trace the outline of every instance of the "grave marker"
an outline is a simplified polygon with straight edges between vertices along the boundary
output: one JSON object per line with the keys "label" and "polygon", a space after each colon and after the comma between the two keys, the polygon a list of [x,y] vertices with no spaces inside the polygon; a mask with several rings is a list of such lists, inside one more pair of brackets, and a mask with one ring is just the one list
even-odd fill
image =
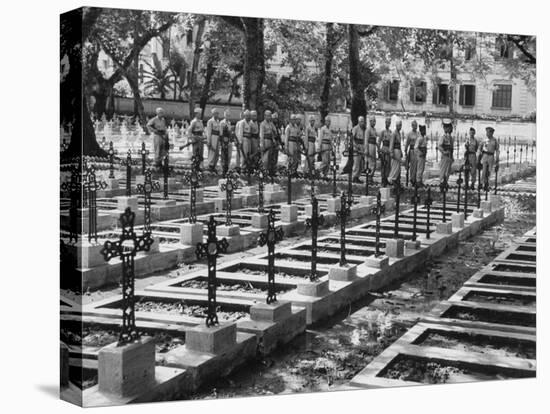
{"label": "grave marker", "polygon": [[149,154],[149,150],[146,149],[146,145],[145,142],[142,142],[140,153],[142,162],[142,174],[145,174],[146,169],[147,165],[147,157]]}
{"label": "grave marker", "polygon": [[275,228],[275,214],[271,208],[268,214],[268,227],[266,232],[259,235],[259,245],[262,246],[267,245],[268,249],[268,265],[267,269],[268,277],[268,285],[266,303],[270,304],[277,301],[275,285],[275,245],[283,239],[284,233],[281,226]]}
{"label": "grave marker", "polygon": [[318,227],[324,223],[324,216],[318,213],[318,201],[314,195],[311,197],[312,213],[311,218],[306,218],[306,227],[311,229],[312,244],[311,249],[311,266],[310,281],[312,282],[317,281],[319,277],[317,273],[316,263],[317,261],[317,241]]}
{"label": "grave marker", "polygon": [[442,213],[443,215],[442,222],[446,224],[446,197],[448,189],[449,189],[448,182],[446,176],[440,184],[440,191],[442,195],[443,201],[443,209]]}
{"label": "grave marker", "polygon": [[457,187],[458,185],[457,192],[457,207],[456,212],[459,213],[460,211],[460,205],[461,199],[460,201],[461,191],[461,187],[463,182],[464,182],[462,178],[462,174],[464,167],[465,166],[461,166],[459,170],[459,174],[457,179],[456,181]]}
{"label": "grave marker", "polygon": [[114,148],[113,143],[114,142],[110,141],[108,151],[107,151],[109,159],[109,170],[110,172],[108,178],[112,179],[115,178],[114,173],[114,157],[117,153],[117,152]]}
{"label": "grave marker", "polygon": [[200,169],[200,158],[194,155],[191,160],[191,170],[183,172],[183,178],[184,182],[188,183],[190,187],[190,201],[189,218],[189,222],[193,224],[196,223],[196,191],[199,184],[203,177],[202,171]]}
{"label": "grave marker", "polygon": [[385,209],[385,205],[382,205],[381,198],[381,193],[382,192],[378,191],[376,205],[376,219],[375,242],[375,257],[379,257],[381,253],[380,252],[380,223],[381,215]]}
{"label": "grave marker", "polygon": [[398,176],[398,179],[394,181],[395,206],[394,232],[394,236],[395,238],[399,238],[399,215],[400,211],[399,205],[400,207],[400,197],[404,190],[400,182],[400,178]]}
{"label": "grave marker", "polygon": [[156,181],[152,181],[152,173],[150,169],[146,169],[144,176],[144,184],[137,184],[137,191],[142,193],[144,198],[144,233],[151,234],[151,195],[152,191],[158,191],[160,188],[160,184]]}
{"label": "grave marker", "polygon": [[433,200],[431,196],[431,189],[432,188],[428,187],[427,192],[427,196],[425,202],[425,206],[427,211],[426,220],[426,239],[430,239],[430,214],[431,206],[433,202]]}
{"label": "grave marker", "polygon": [[347,264],[347,261],[345,256],[346,242],[345,234],[346,230],[346,223],[349,216],[351,210],[349,204],[348,206],[345,192],[342,192],[341,197],[341,203],[340,210],[336,213],[340,226],[341,231],[340,236],[340,260],[339,265],[343,266]]}
{"label": "grave marker", "polygon": [[216,236],[216,223],[213,216],[210,216],[208,224],[208,235],[206,243],[197,243],[196,251],[196,255],[199,260],[207,257],[208,269],[208,305],[206,323],[206,327],[211,327],[219,324],[219,323],[216,311],[217,306],[216,297],[216,288],[217,284],[216,271],[216,263],[219,253],[224,253],[227,251],[228,245],[226,238],[219,240]]}
{"label": "grave marker", "polygon": [[226,181],[220,185],[220,189],[226,193],[226,221],[225,226],[232,226],[231,213],[233,192],[237,189],[239,184],[237,176],[234,170],[229,170],[226,177]]}
{"label": "grave marker", "polygon": [[78,225],[78,210],[81,206],[81,194],[82,190],[81,177],[81,172],[79,166],[73,164],[70,169],[71,173],[69,181],[62,183],[61,188],[64,191],[68,191],[70,200],[69,215],[69,242],[74,240],[75,244],[78,240],[79,233],[77,223]]}

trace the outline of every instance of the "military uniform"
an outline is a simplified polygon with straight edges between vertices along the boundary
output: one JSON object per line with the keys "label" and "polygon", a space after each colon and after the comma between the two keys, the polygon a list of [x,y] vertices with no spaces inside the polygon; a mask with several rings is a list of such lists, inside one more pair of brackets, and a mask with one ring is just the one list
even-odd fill
{"label": "military uniform", "polygon": [[371,170],[371,176],[373,178],[376,167],[376,155],[378,150],[377,141],[377,133],[375,128],[369,125],[366,131],[366,141],[367,139],[366,147],[367,149],[366,153],[367,165]]}
{"label": "military uniform", "polygon": [[408,155],[408,160],[409,176],[412,186],[416,180],[417,172],[417,158],[416,153],[414,150],[416,142],[420,135],[418,131],[410,131],[407,135],[405,145],[405,151]]}
{"label": "military uniform", "polygon": [[262,158],[264,167],[270,176],[274,176],[276,169],[278,152],[276,140],[277,136],[277,130],[272,121],[265,120],[261,122],[259,130],[260,147],[262,150]]}
{"label": "military uniform", "polygon": [[285,128],[285,137],[287,153],[289,160],[289,167],[292,172],[296,172],[300,163],[301,158],[300,153],[300,141],[302,134],[302,128],[291,123]]}
{"label": "military uniform", "polygon": [[316,150],[315,146],[317,134],[316,128],[309,125],[306,128],[304,139],[304,146],[306,149],[307,156],[306,165],[307,170],[310,171],[310,167],[313,171],[315,168],[315,154]]}
{"label": "military uniform", "polygon": [[201,119],[193,119],[190,124],[188,130],[188,139],[191,144],[192,148],[192,154],[198,158],[202,163],[203,157],[203,142],[204,128],[203,123]]}
{"label": "military uniform", "polygon": [[385,129],[380,134],[378,143],[380,149],[381,171],[381,184],[384,186],[388,184],[388,178],[390,173],[391,165],[391,161],[390,144],[392,133],[391,129]]}
{"label": "military uniform", "polygon": [[237,153],[237,164],[240,168],[245,169],[247,159],[250,155],[251,151],[251,127],[250,122],[245,119],[242,119],[237,123],[236,128],[236,135],[241,146],[241,151]]}
{"label": "military uniform", "polygon": [[466,140],[465,145],[465,162],[469,163],[470,169],[470,174],[468,182],[472,187],[475,185],[477,173],[477,154],[479,146],[477,139],[469,136]]}
{"label": "military uniform", "polygon": [[153,133],[154,162],[156,167],[161,167],[163,159],[168,153],[169,145],[168,138],[166,130],[166,123],[165,119],[155,116],[148,121],[147,126]]}
{"label": "military uniform", "polygon": [[208,166],[211,170],[215,170],[216,166],[218,162],[220,149],[220,140],[221,130],[220,121],[213,117],[208,120],[206,128],[206,132],[208,151]]}
{"label": "military uniform", "polygon": [[389,184],[393,184],[394,180],[399,180],[401,171],[401,162],[403,154],[401,148],[402,132],[396,129],[392,134],[390,139],[389,150],[391,158],[391,168],[388,179]]}
{"label": "military uniform", "polygon": [[[419,185],[423,185],[423,176],[425,168],[426,159],[427,155],[428,145],[427,136],[420,134],[416,140],[414,144],[414,151],[416,163],[416,168],[415,177],[410,171],[410,177],[414,177],[414,182]],[[408,150],[412,152],[412,149]]]}
{"label": "military uniform", "polygon": [[359,179],[361,172],[364,168],[365,141],[366,129],[361,128],[359,124],[352,128],[353,150],[354,161],[352,175],[354,179]]}
{"label": "military uniform", "polygon": [[318,146],[321,152],[321,163],[320,170],[323,174],[327,174],[329,166],[331,153],[332,149],[332,144],[333,136],[330,128],[325,125],[320,128],[318,136]]}
{"label": "military uniform", "polygon": [[479,156],[481,160],[482,172],[482,183],[488,182],[493,168],[495,163],[498,162],[499,149],[499,144],[495,137],[487,138],[479,148]]}
{"label": "military uniform", "polygon": [[221,158],[222,170],[224,174],[229,170],[231,161],[232,154],[231,123],[228,119],[224,119],[220,121],[221,141]]}
{"label": "military uniform", "polygon": [[440,174],[439,178],[441,182],[448,179],[451,172],[452,165],[453,161],[454,139],[450,133],[444,133],[439,140],[438,144],[438,148],[441,153],[440,166]]}

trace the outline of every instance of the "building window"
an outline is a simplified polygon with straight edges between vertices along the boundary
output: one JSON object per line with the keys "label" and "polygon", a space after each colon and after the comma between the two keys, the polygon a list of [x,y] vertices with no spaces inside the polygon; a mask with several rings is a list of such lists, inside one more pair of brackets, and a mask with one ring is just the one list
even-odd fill
{"label": "building window", "polygon": [[448,103],[448,85],[446,84],[438,84],[434,87],[433,92],[432,99],[432,103],[436,105],[447,105]]}
{"label": "building window", "polygon": [[493,92],[492,103],[492,107],[494,108],[511,109],[512,91],[512,85],[507,85],[499,84],[494,86],[497,88]]}
{"label": "building window", "polygon": [[475,39],[471,39],[465,47],[464,52],[464,59],[467,61],[471,60],[475,57],[476,51],[476,43]]}
{"label": "building window", "polygon": [[462,85],[460,86],[459,97],[459,104],[463,106],[474,106],[475,104],[475,85]]}
{"label": "building window", "polygon": [[191,28],[189,31],[188,29],[186,36],[186,40],[187,46],[191,46],[193,42],[193,31]]}
{"label": "building window", "polygon": [[496,46],[497,56],[501,58],[506,59],[512,57],[511,48],[510,42],[509,42],[504,39],[500,37],[499,36],[496,40]]}
{"label": "building window", "polygon": [[427,85],[425,81],[418,81],[414,83],[414,84],[411,88],[411,102],[416,103],[422,103],[426,102],[427,89]]}
{"label": "building window", "polygon": [[388,82],[386,86],[386,100],[392,102],[396,102],[398,99],[399,86],[399,82],[398,80],[395,80]]}

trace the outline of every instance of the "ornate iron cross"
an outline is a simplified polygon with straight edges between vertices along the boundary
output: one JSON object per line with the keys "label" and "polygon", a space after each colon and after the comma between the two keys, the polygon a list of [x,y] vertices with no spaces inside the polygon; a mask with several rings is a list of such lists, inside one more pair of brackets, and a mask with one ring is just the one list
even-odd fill
{"label": "ornate iron cross", "polygon": [[259,162],[256,167],[254,173],[257,179],[258,185],[258,212],[263,214],[264,210],[264,184],[265,180],[268,176],[268,172],[265,169],[262,162]]}
{"label": "ornate iron cross", "polygon": [[433,200],[431,196],[431,187],[428,187],[426,200],[425,201],[425,207],[427,212],[426,221],[426,239],[430,239],[430,216],[431,206],[433,202]]}
{"label": "ornate iron cross", "polygon": [[465,186],[464,189],[464,214],[465,220],[468,216],[468,198],[469,180],[471,169],[469,162],[465,162],[464,167]]}
{"label": "ornate iron cross", "polygon": [[331,155],[331,164],[330,162],[329,168],[332,173],[332,198],[336,198],[337,194],[337,190],[336,177],[339,167],[337,163],[336,154],[334,150]]}
{"label": "ornate iron cross", "polygon": [[495,165],[495,177],[494,194],[497,195],[498,177],[499,165],[497,162]]}
{"label": "ornate iron cross", "polygon": [[444,224],[446,221],[446,198],[447,192],[449,188],[447,179],[445,176],[443,180],[440,184],[440,191],[442,195],[443,201],[443,218],[442,220]]}
{"label": "ornate iron cross", "polygon": [[168,198],[168,181],[169,175],[171,168],[169,165],[169,157],[167,154],[163,159],[163,166],[162,164],[163,172],[163,186],[164,184],[163,193],[163,197],[166,201]]}
{"label": "ornate iron cross", "polygon": [[132,165],[136,163],[132,160],[131,151],[132,150],[128,149],[126,159],[121,163],[126,166],[126,195],[127,197],[131,197],[132,191],[131,183],[132,173]]}
{"label": "ornate iron cross", "polygon": [[232,206],[232,202],[233,192],[238,188],[239,184],[238,178],[234,170],[229,170],[227,174],[225,182],[220,185],[220,189],[226,193],[226,226],[232,225],[231,214]]}
{"label": "ornate iron cross", "polygon": [[199,157],[193,156],[191,160],[191,170],[183,172],[183,178],[184,182],[188,183],[190,187],[190,198],[189,221],[191,223],[196,223],[196,190],[199,186],[200,182],[203,178],[203,174],[200,168],[200,163],[201,161]]}
{"label": "ornate iron cross", "polygon": [[152,173],[150,169],[146,169],[144,176],[144,184],[137,184],[137,191],[143,194],[144,200],[144,233],[151,234],[151,193],[154,191],[159,191],[161,185],[156,181],[152,181]]}
{"label": "ornate iron cross", "polygon": [[417,238],[417,217],[418,203],[420,202],[420,198],[418,194],[418,184],[416,181],[414,184],[414,192],[412,198],[411,196],[411,201],[413,205],[413,232],[412,239],[414,242]]}
{"label": "ornate iron cross", "polygon": [[196,255],[199,260],[207,257],[208,269],[208,305],[206,323],[207,328],[219,324],[216,310],[217,306],[216,297],[217,278],[216,277],[216,261],[220,253],[224,253],[227,251],[228,245],[226,238],[218,240],[216,236],[216,224],[214,216],[210,216],[208,224],[208,235],[206,243],[197,243],[196,250]]}
{"label": "ornate iron cross", "polygon": [[268,277],[268,286],[266,303],[269,304],[277,301],[275,285],[275,245],[283,239],[284,233],[282,227],[283,226],[275,227],[275,212],[271,208],[268,214],[268,227],[266,232],[259,235],[259,245],[262,246],[267,245],[268,249],[268,265],[267,269]]}
{"label": "ornate iron cross", "polygon": [[112,179],[115,178],[114,173],[114,158],[118,151],[114,149],[113,143],[114,142],[110,141],[109,146],[109,148],[107,152],[109,159],[109,168],[110,172],[108,178]]}
{"label": "ornate iron cross", "polygon": [[380,226],[381,216],[382,214],[385,210],[385,205],[382,205],[381,200],[381,194],[379,190],[377,194],[376,208],[375,212],[376,216],[376,220],[375,241],[375,257],[376,257],[380,256],[381,252],[380,251]]}
{"label": "ornate iron cross", "polygon": [[478,210],[480,208],[481,198],[481,191],[483,187],[483,185],[481,181],[481,177],[482,169],[480,168],[478,168],[478,179],[477,198],[477,206]]}
{"label": "ornate iron cross", "polygon": [[349,130],[347,134],[348,138],[348,145],[346,150],[344,150],[343,155],[348,157],[348,164],[349,168],[348,175],[348,200],[352,200],[353,196],[353,184],[352,186],[353,179],[353,175],[354,149],[353,138]]}
{"label": "ornate iron cross", "polygon": [[456,208],[457,213],[460,212],[460,208],[461,198],[460,199],[461,193],[461,187],[464,181],[462,178],[462,173],[464,169],[464,165],[460,167],[458,177],[456,181],[457,187],[458,185],[457,192],[457,210]]}
{"label": "ornate iron cross", "polygon": [[142,174],[145,174],[147,163],[147,157],[149,154],[149,150],[146,149],[146,145],[145,142],[142,142],[140,153],[142,162]]}
{"label": "ornate iron cross", "polygon": [[125,211],[120,217],[120,221],[122,228],[122,233],[118,241],[113,241],[107,240],[101,252],[106,262],[115,257],[120,257],[122,264],[122,325],[118,343],[119,346],[132,342],[140,338],[140,335],[135,325],[135,297],[134,295],[135,285],[134,262],[136,254],[141,251],[148,251],[153,243],[153,240],[147,232],[138,237],[134,230],[135,213],[131,211],[131,207],[127,207]]}
{"label": "ornate iron cross", "polygon": [[318,280],[317,267],[316,269],[317,255],[317,242],[318,226],[324,224],[324,216],[318,213],[318,201],[314,195],[311,199],[312,210],[312,214],[311,218],[306,218],[306,227],[311,229],[312,244],[311,249],[311,266],[310,281]]}
{"label": "ornate iron cross", "polygon": [[339,265],[343,266],[347,264],[347,261],[345,256],[346,244],[345,232],[346,230],[346,225],[351,209],[347,201],[346,193],[343,191],[340,198],[341,204],[340,210],[337,213],[337,218],[340,224],[341,233],[340,236],[340,260]]}
{"label": "ornate iron cross", "polygon": [[399,176],[394,182],[395,205],[394,231],[394,237],[397,238],[399,237],[399,221],[400,207],[399,209],[400,203],[400,197],[404,190],[401,184]]}
{"label": "ornate iron cross", "polygon": [[87,196],[87,204],[89,212],[88,216],[88,241],[91,242],[93,238],[97,243],[97,206],[96,201],[98,189],[103,190],[107,188],[107,183],[104,181],[96,179],[95,168],[93,165],[87,166],[84,186]]}
{"label": "ornate iron cross", "polygon": [[82,176],[80,166],[72,165],[70,168],[71,175],[69,181],[66,181],[61,184],[61,190],[69,192],[70,203],[69,212],[69,242],[73,241],[77,243],[79,234],[78,229],[78,210],[81,206],[82,183],[81,182]]}

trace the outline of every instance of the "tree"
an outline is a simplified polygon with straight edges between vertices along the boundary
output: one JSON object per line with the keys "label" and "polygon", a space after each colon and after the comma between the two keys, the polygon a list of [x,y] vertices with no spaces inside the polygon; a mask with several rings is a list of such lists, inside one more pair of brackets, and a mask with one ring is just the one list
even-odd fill
{"label": "tree", "polygon": [[170,90],[171,84],[172,86],[173,76],[170,66],[163,67],[162,64],[155,53],[152,58],[153,62],[145,62],[147,69],[144,70],[144,77],[147,79],[144,83],[145,90],[152,94],[159,94],[161,99],[165,99]]}
{"label": "tree", "polygon": [[61,32],[60,53],[62,62],[66,62],[68,66],[62,73],[60,88],[61,106],[61,122],[71,122],[73,126],[70,145],[61,155],[62,160],[78,157],[82,155],[106,157],[106,153],[99,145],[96,140],[95,133],[90,116],[86,96],[83,92],[82,74],[83,70],[83,55],[84,43],[88,40],[90,32],[101,13],[101,9],[85,7],[61,15]]}

